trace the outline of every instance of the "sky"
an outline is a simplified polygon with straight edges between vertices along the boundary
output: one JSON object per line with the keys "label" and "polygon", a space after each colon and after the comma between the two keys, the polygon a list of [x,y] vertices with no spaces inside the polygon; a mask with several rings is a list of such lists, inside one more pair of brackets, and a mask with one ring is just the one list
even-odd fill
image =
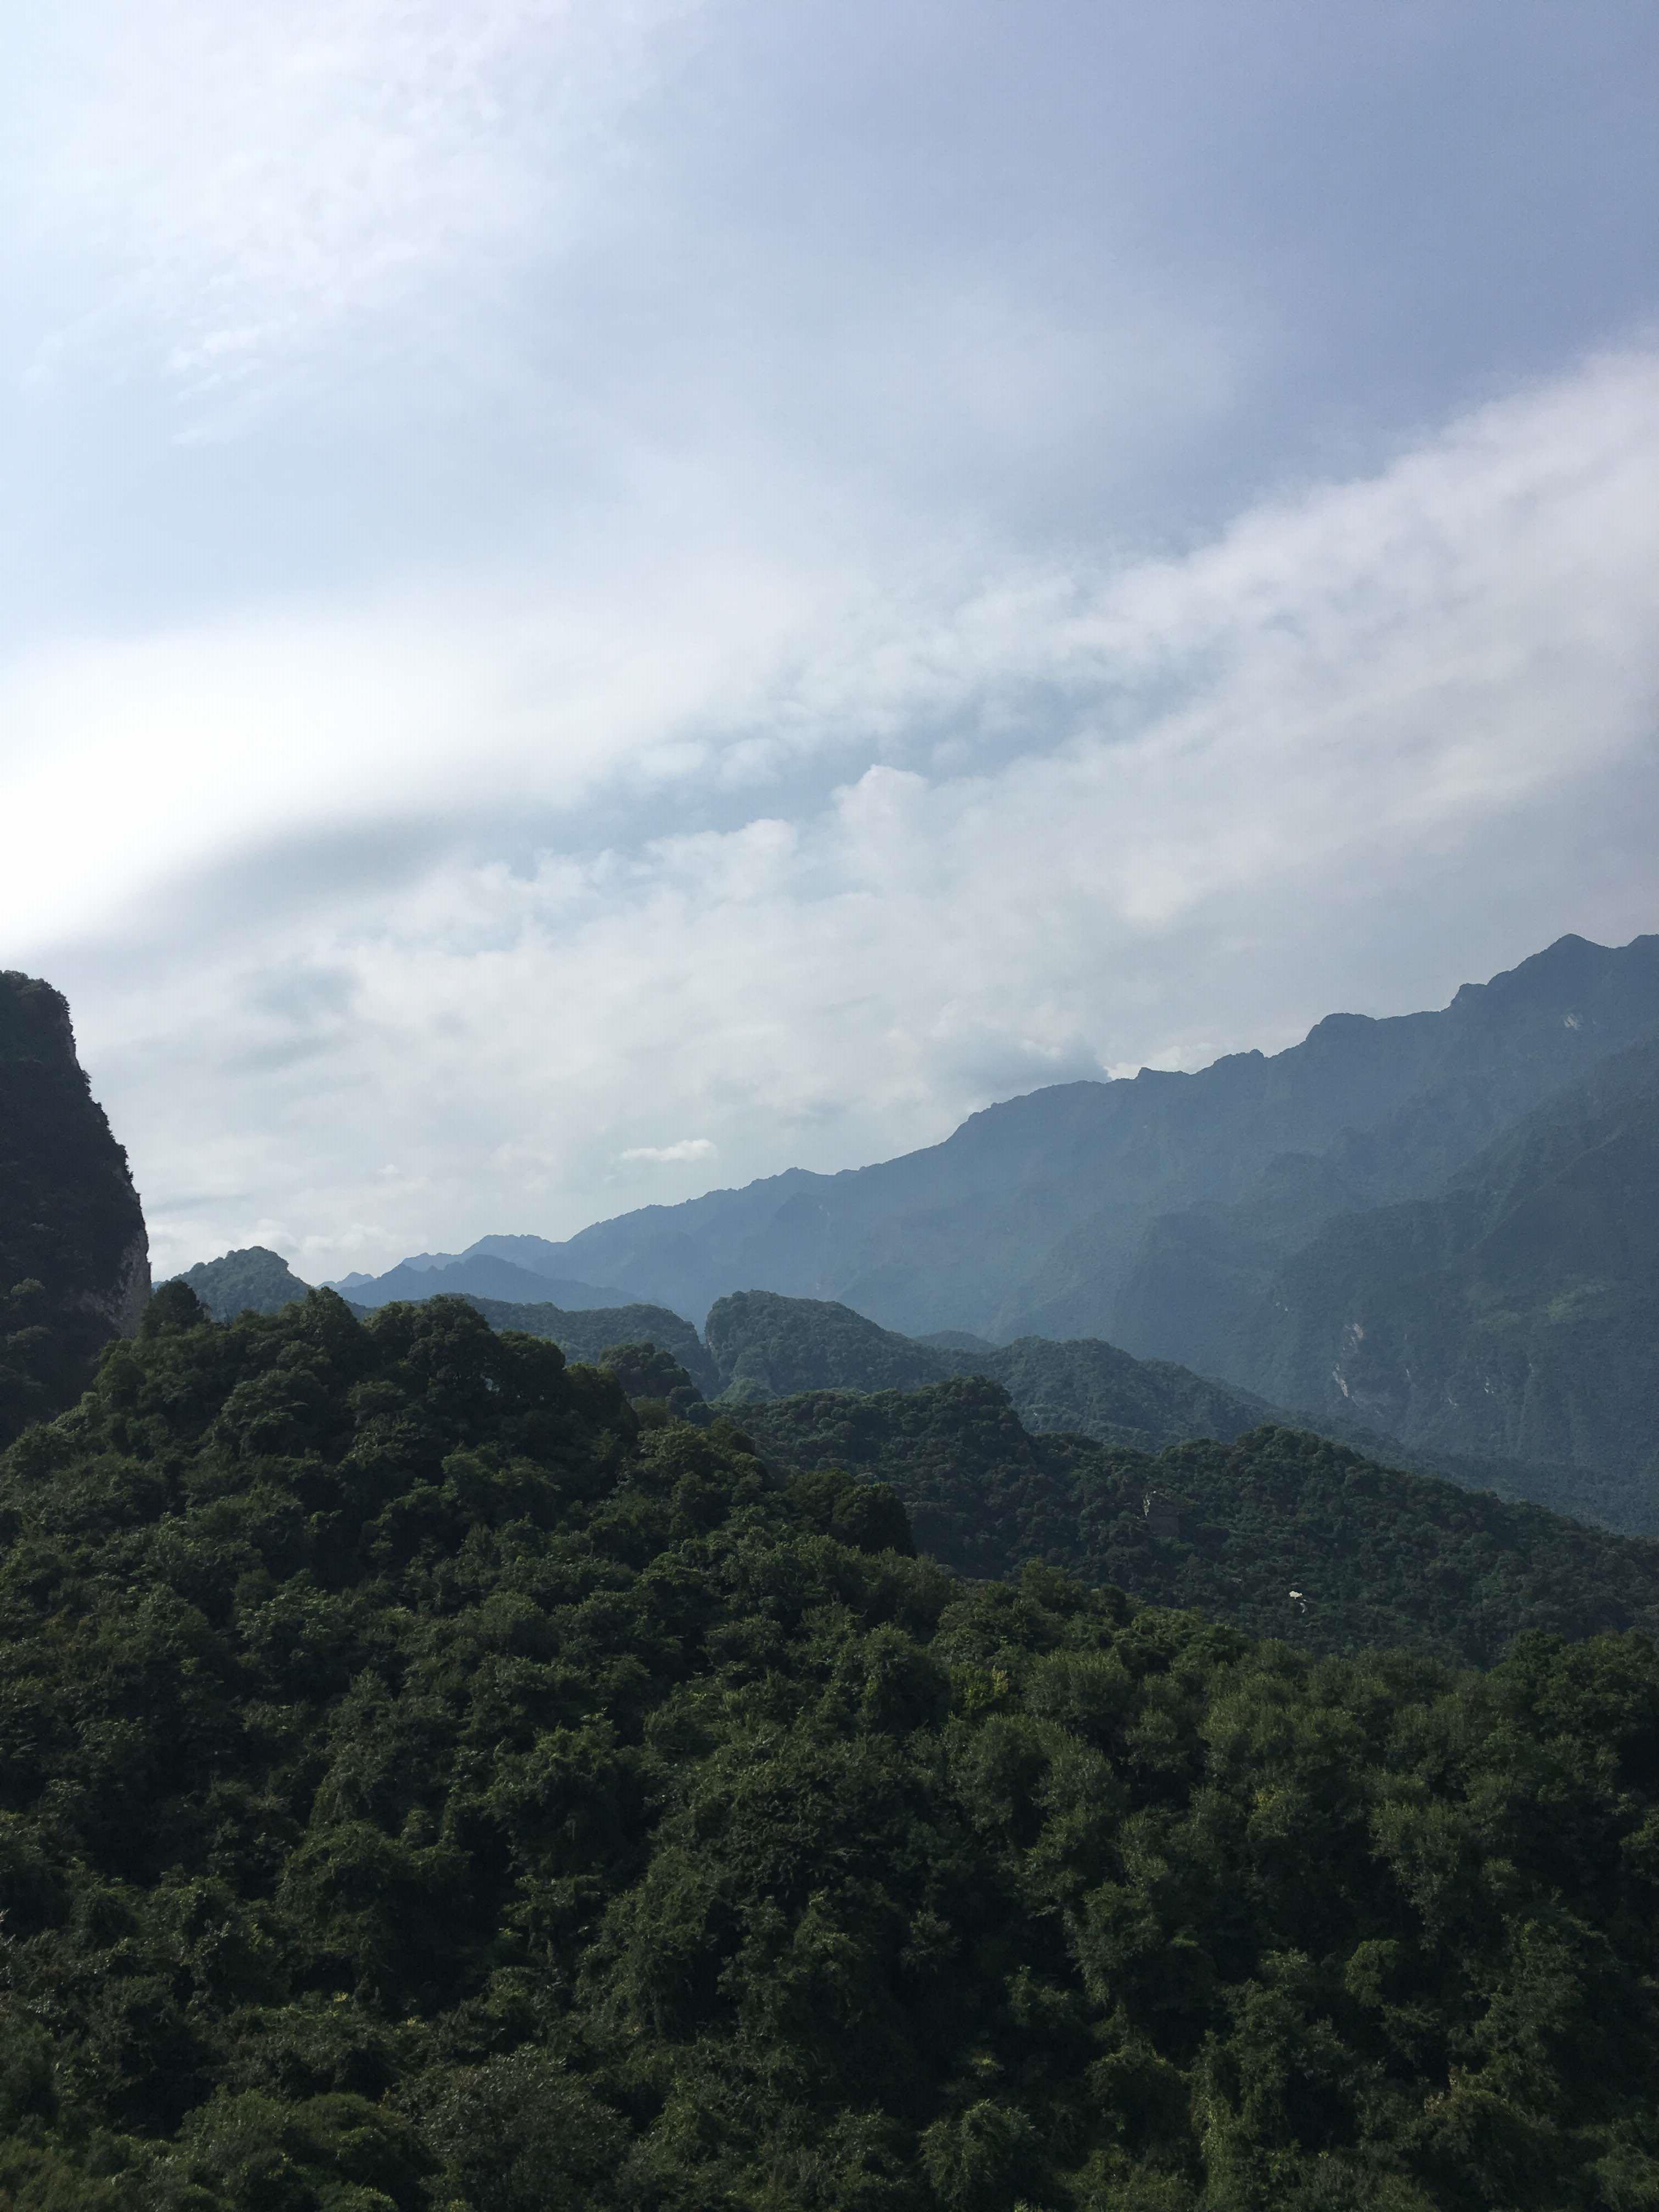
{"label": "sky", "polygon": [[1648,0],[66,0],[5,14],[1,162],[0,958],[65,990],[94,1088],[131,1155],[160,1273],[258,1241],[314,1280],[506,1231],[565,1237],[591,1221],[795,1166],[839,1170],[938,1140],[981,1105],[1050,1083],[1283,1048],[1324,1014],[1433,1006],[1571,930],[1609,944],[1659,927],[1659,13]]}

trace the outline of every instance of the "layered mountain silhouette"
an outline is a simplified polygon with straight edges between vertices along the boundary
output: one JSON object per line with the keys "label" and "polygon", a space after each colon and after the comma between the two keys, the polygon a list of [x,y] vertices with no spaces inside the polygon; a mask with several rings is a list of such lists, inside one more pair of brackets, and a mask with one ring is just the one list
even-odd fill
{"label": "layered mountain silhouette", "polygon": [[599,1224],[562,1243],[532,1236],[486,1236],[461,1254],[419,1253],[380,1277],[349,1276],[338,1286],[361,1308],[453,1291],[588,1360],[617,1341],[653,1341],[729,1399],[757,1400],[817,1389],[911,1389],[968,1372],[1002,1382],[1028,1425],[1146,1443],[1204,1435],[1226,1439],[1268,1418],[1297,1420],[1417,1468],[1532,1494],[1622,1526],[1648,1526],[1659,1467],[1651,1407],[1659,1376],[1659,936],[1611,950],[1571,936],[1434,1012],[1379,1019],[1334,1014],[1285,1053],[1237,1054],[1199,1073],[1054,1086],[975,1115],[944,1144],[872,1167],[824,1176],[801,1170]]}
{"label": "layered mountain silhouette", "polygon": [[[459,1294],[503,1302],[544,1303],[587,1309],[640,1302],[631,1291],[520,1266],[477,1245],[461,1255],[420,1255],[376,1277],[356,1273],[328,1285],[368,1310],[398,1301],[417,1300],[444,1294]],[[540,1243],[533,1239],[490,1241]]]}
{"label": "layered mountain silhouette", "polygon": [[[983,1357],[1023,1339],[1087,1340],[1193,1370],[1275,1404],[1447,1453],[1589,1472],[1625,1486],[1650,1476],[1647,1299],[1658,1234],[1651,1206],[1620,1200],[1620,1172],[1644,1190],[1640,1125],[1654,1110],[1639,1052],[1604,1094],[1599,1072],[1659,1037],[1659,936],[1608,949],[1571,936],[1487,983],[1466,985],[1444,1010],[1380,1019],[1333,1014],[1285,1053],[1234,1054],[1200,1072],[1053,1086],[976,1114],[941,1146],[830,1176],[799,1170],[597,1224],[562,1244],[529,1237],[481,1238],[468,1258],[555,1271],[699,1318],[729,1296],[757,1289],[839,1305],[908,1338],[906,1374],[923,1380],[928,1350]],[[1520,1307],[1496,1274],[1575,1207],[1571,1258],[1549,1261],[1550,1295]],[[1621,1256],[1599,1251],[1597,1224],[1622,1209]],[[1594,1123],[1581,1166],[1568,1172],[1575,1133]],[[1610,1154],[1607,1114],[1623,1114],[1625,1133]]]}

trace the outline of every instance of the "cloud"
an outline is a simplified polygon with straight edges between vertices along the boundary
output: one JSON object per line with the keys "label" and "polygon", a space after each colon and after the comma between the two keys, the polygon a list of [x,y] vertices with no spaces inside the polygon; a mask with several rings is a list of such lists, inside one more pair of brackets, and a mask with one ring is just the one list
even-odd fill
{"label": "cloud", "polygon": [[570,0],[492,0],[460,10],[416,0],[268,0],[258,6],[201,0],[87,1],[58,13],[25,128],[37,241],[60,255],[92,256],[102,275],[99,304],[58,333],[55,349],[150,347],[171,375],[204,395],[246,386],[366,331],[387,342],[397,318],[434,284],[545,257],[590,222],[617,151],[617,121],[655,70],[654,49],[665,33],[695,12],[695,0],[631,0],[628,6],[581,6]]}
{"label": "cloud", "polygon": [[[279,744],[251,747],[242,791],[222,779],[209,837],[128,854],[95,935],[36,945],[99,1043],[97,1083],[135,1157],[160,1243],[187,1258],[237,1238],[246,1191],[311,1252],[461,1244],[492,1227],[561,1231],[653,1196],[665,1118],[755,1174],[796,1163],[835,1168],[936,1138],[988,1097],[1110,1066],[1197,1064],[1224,1049],[1283,1043],[1338,1003],[1382,1012],[1492,971],[1569,927],[1613,938],[1650,926],[1658,656],[1650,595],[1659,562],[1659,358],[1637,351],[1463,417],[1381,473],[1260,507],[1191,555],[1100,572],[1013,567],[968,589],[943,567],[882,598],[825,571],[777,583],[757,641],[716,592],[659,631],[668,593],[637,615],[643,674],[620,627],[589,659],[592,720],[541,704],[548,632],[484,621],[444,685],[407,672],[363,778],[390,772],[428,841],[399,880],[265,908],[247,848],[214,901],[217,937],[144,935],[182,857],[315,802],[316,763],[289,780]],[[187,703],[172,680],[147,697],[142,659],[127,654],[82,693],[106,701],[105,745]],[[542,847],[509,861],[477,850],[479,813],[444,832],[465,793],[532,825]],[[13,927],[89,861],[44,830]],[[254,696],[274,660],[238,675],[228,653],[219,711]],[[714,788],[727,819],[675,827]],[[106,963],[131,933],[147,945],[140,969]]]}
{"label": "cloud", "polygon": [[637,1146],[626,1149],[617,1156],[624,1163],[638,1162],[653,1164],[677,1164],[712,1160],[717,1154],[718,1147],[707,1138],[685,1138],[664,1146]]}

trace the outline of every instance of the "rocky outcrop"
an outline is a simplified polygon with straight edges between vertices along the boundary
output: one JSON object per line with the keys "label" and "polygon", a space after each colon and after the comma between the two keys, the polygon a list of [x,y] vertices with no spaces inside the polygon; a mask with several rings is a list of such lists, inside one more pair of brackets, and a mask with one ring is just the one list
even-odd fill
{"label": "rocky outcrop", "polygon": [[115,1335],[131,1333],[149,1297],[150,1282],[147,1232],[124,1150],[116,1141],[77,1060],[68,1004],[49,984],[13,971],[0,971],[0,1443],[30,1419],[49,1416],[72,1401],[85,1385],[101,1346]]}

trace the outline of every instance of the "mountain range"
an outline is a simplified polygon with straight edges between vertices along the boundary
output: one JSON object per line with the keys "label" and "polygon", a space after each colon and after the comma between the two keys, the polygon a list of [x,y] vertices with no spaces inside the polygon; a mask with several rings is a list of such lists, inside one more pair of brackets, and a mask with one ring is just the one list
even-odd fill
{"label": "mountain range", "polygon": [[[915,1383],[1010,1356],[1054,1367],[1036,1341],[1070,1340],[1181,1368],[1364,1443],[1380,1439],[1428,1464],[1547,1472],[1555,1501],[1632,1526],[1659,1470],[1652,1411],[1659,1365],[1659,936],[1611,949],[1569,936],[1486,984],[1466,984],[1443,1010],[1378,1019],[1334,1013],[1284,1053],[1233,1054],[1200,1072],[1052,1086],[977,1113],[942,1144],[867,1168],[822,1176],[801,1170],[599,1224],[560,1243],[528,1234],[485,1236],[461,1255],[418,1254],[387,1274],[339,1285],[359,1305],[447,1290],[574,1311],[628,1304],[708,1321],[713,1358],[724,1300],[760,1291],[836,1307],[904,1339],[884,1353]],[[817,1387],[779,1339],[766,1349],[795,1379],[780,1387],[751,1340],[723,1382],[766,1389]],[[1066,1403],[1044,1412],[1011,1379],[1017,1398],[1041,1426],[1079,1425]],[[839,1386],[885,1387],[868,1364],[835,1370]]]}

